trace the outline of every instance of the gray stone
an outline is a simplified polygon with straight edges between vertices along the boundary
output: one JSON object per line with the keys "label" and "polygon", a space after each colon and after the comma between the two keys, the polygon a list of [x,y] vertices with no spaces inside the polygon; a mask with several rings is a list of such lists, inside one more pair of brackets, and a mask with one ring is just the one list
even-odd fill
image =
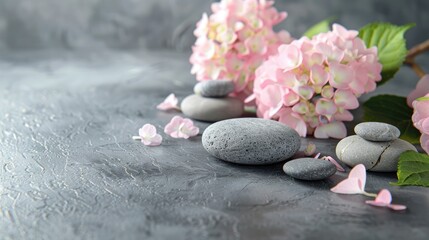
{"label": "gray stone", "polygon": [[400,134],[400,130],[396,127],[392,125],[386,123],[376,122],[364,122],[355,126],[354,130],[356,134],[365,139],[371,141],[391,141],[399,138]]}
{"label": "gray stone", "polygon": [[329,177],[333,175],[337,170],[334,164],[328,161],[319,159],[311,158],[300,158],[298,159],[292,160],[284,164],[283,171],[288,175],[294,178],[302,180],[321,180]]}
{"label": "gray stone", "polygon": [[202,143],[205,149],[213,156],[225,161],[242,164],[257,165],[270,164],[282,161],[287,159],[294,155],[299,149],[301,140],[297,132],[293,129],[279,122],[271,120],[256,118],[240,118],[222,121],[211,125],[205,130],[202,136]]}
{"label": "gray stone", "polygon": [[232,81],[226,80],[208,80],[210,81],[205,81],[195,84],[194,90],[195,94],[198,94],[204,97],[225,97],[227,96],[234,91],[234,84]]}
{"label": "gray stone", "polygon": [[396,172],[400,154],[408,150],[418,151],[413,145],[403,140],[399,139],[387,142],[375,142],[366,140],[357,135],[353,135],[341,140],[336,147],[336,155],[341,161],[352,167],[358,164],[362,164],[365,165],[366,169],[370,171],[383,172]]}
{"label": "gray stone", "polygon": [[181,104],[181,109],[184,114],[189,117],[198,120],[213,122],[227,119],[240,117],[243,113],[244,109],[243,103],[239,100],[231,97],[221,98],[206,98],[199,95],[190,95],[183,100]]}

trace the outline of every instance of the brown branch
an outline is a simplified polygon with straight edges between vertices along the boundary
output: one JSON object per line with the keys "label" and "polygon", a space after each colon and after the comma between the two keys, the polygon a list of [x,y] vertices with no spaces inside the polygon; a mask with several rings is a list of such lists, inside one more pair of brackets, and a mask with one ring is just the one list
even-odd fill
{"label": "brown branch", "polygon": [[424,52],[429,50],[429,39],[411,48],[408,52],[406,59],[413,59],[418,55]]}
{"label": "brown branch", "polygon": [[415,58],[416,56],[429,50],[429,39],[413,47],[409,50],[404,62],[407,65],[411,67],[420,78],[424,76],[426,74],[422,68],[415,62]]}
{"label": "brown branch", "polygon": [[422,68],[414,61],[414,59],[411,60],[407,59],[405,60],[405,64],[406,64],[412,68],[415,73],[420,77],[418,78],[421,78],[426,74]]}

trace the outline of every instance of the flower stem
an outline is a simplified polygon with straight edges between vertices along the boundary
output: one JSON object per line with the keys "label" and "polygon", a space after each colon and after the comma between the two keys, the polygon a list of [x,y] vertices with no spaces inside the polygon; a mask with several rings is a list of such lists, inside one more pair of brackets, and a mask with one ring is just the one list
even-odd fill
{"label": "flower stem", "polygon": [[362,192],[362,194],[369,197],[373,197],[376,198],[377,196],[378,195],[374,193]]}
{"label": "flower stem", "polygon": [[409,50],[404,62],[407,65],[411,67],[420,78],[424,76],[426,74],[420,66],[415,62],[415,58],[416,56],[429,50],[429,39],[413,47]]}

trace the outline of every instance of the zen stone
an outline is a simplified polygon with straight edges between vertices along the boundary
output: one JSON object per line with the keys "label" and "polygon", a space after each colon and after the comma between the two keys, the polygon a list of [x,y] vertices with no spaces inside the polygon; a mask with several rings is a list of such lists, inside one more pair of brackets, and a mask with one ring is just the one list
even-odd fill
{"label": "zen stone", "polygon": [[328,161],[319,159],[311,158],[300,158],[298,159],[292,160],[284,164],[283,171],[288,175],[294,178],[302,180],[321,180],[329,177],[333,175],[337,170],[334,164]]}
{"label": "zen stone", "polygon": [[299,149],[301,140],[297,132],[293,129],[279,122],[271,120],[256,118],[240,118],[221,121],[210,125],[204,132],[202,136],[202,143],[207,152],[213,156],[222,160],[235,163],[253,165],[260,165],[276,163],[287,159],[294,155]]}
{"label": "zen stone", "polygon": [[229,97],[223,98],[206,98],[199,95],[190,95],[183,100],[181,104],[181,109],[184,114],[189,117],[198,120],[213,122],[227,119],[240,117],[243,113],[244,109],[244,105],[240,100],[233,98]]}
{"label": "zen stone", "polygon": [[355,126],[354,130],[356,134],[365,139],[371,141],[391,141],[399,138],[400,134],[400,130],[396,127],[392,125],[386,123],[376,122],[364,122]]}
{"label": "zen stone", "polygon": [[396,172],[400,154],[408,150],[418,151],[413,145],[403,140],[399,139],[387,142],[375,142],[366,140],[357,135],[353,135],[341,140],[336,147],[336,154],[338,158],[349,166],[352,167],[359,164],[365,165],[366,169],[370,171],[383,172]]}
{"label": "zen stone", "polygon": [[204,81],[200,82],[195,85],[194,90],[195,94],[199,94],[205,97],[224,97],[233,92],[235,87],[233,82],[228,80],[210,80],[208,81]]}

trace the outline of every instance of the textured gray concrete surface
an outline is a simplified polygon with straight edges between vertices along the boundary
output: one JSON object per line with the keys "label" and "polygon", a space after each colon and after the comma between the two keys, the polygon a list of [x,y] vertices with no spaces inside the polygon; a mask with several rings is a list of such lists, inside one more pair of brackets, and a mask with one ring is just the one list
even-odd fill
{"label": "textured gray concrete surface", "polygon": [[[202,147],[200,136],[190,140],[172,139],[162,133],[165,140],[160,147],[148,147],[130,139],[144,123],[152,123],[160,129],[176,114],[157,111],[154,107],[172,91],[181,98],[191,93],[194,80],[190,74],[186,54],[159,53],[114,53],[88,57],[56,53],[54,57],[33,53],[11,55],[0,62],[0,239],[309,239],[427,239],[429,232],[427,221],[429,217],[429,189],[417,187],[393,187],[388,183],[395,180],[395,175],[368,173],[367,190],[374,193],[384,187],[390,189],[395,203],[408,205],[409,209],[403,213],[364,205],[366,197],[357,195],[337,195],[328,190],[346,176],[339,173],[325,181],[309,182],[294,180],[283,173],[281,164],[266,166],[243,166],[226,163],[210,157]],[[335,141],[313,140],[324,154],[334,154]],[[196,122],[203,131],[207,127],[206,123]]]}
{"label": "textured gray concrete surface", "polygon": [[[386,187],[392,192],[395,203],[407,205],[409,209],[402,213],[364,205],[365,196],[336,195],[328,190],[346,176],[340,173],[322,182],[305,182],[292,179],[283,173],[281,164],[254,167],[229,164],[210,157],[201,146],[201,135],[191,140],[172,139],[162,133],[164,141],[160,147],[147,147],[130,139],[144,123],[154,124],[160,130],[176,114],[157,111],[154,107],[171,92],[182,98],[191,93],[195,78],[189,74],[189,50],[194,40],[192,33],[195,23],[209,7],[211,1],[180,0],[0,0],[0,239],[265,239],[426,239],[429,234],[429,189],[417,187],[393,187],[388,184],[396,179],[394,174],[368,173],[367,191],[374,192]],[[388,21],[398,24],[416,22],[417,26],[407,34],[409,47],[426,39],[429,28],[428,1],[378,0],[347,1],[277,0],[276,7],[289,12],[289,18],[277,28],[287,29],[297,38],[312,24],[332,15],[338,17],[338,22],[350,28],[358,28],[371,21]],[[409,69],[403,68],[392,81],[362,99],[381,93],[408,94],[418,80]],[[334,155],[336,140],[313,140],[321,153]],[[429,70],[429,59],[427,55],[416,59]],[[196,122],[203,131],[209,124]]]}

